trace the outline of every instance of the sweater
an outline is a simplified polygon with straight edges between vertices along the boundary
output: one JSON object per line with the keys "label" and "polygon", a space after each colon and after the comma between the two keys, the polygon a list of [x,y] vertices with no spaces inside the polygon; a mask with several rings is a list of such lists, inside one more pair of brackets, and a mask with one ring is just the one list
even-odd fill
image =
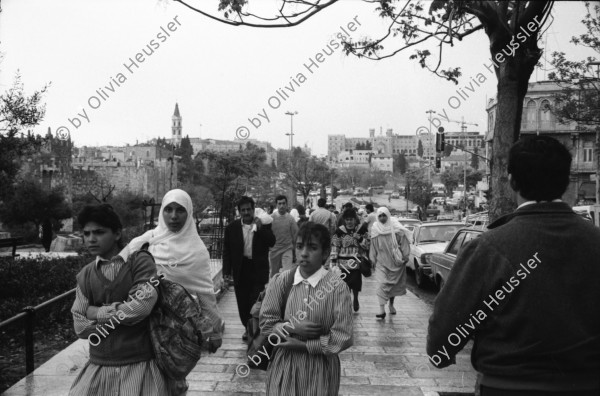
{"label": "sweater", "polygon": [[488,231],[462,248],[445,285],[438,295],[429,323],[427,352],[434,366],[445,367],[454,363],[454,357],[470,339],[475,339],[471,356],[473,367],[483,375],[481,383],[494,388],[551,391],[600,390],[600,286],[600,230],[574,213],[564,202],[534,204],[523,207],[491,224]]}
{"label": "sweater", "polygon": [[[131,290],[142,284],[148,283],[152,277],[156,277],[156,267],[150,253],[133,253],[112,282],[105,278],[94,261],[84,267],[77,276],[78,285],[92,306],[108,305],[115,302],[127,302],[131,300],[130,304],[136,304],[135,295],[130,299]],[[97,344],[90,343],[89,350],[91,362],[98,365],[107,366],[130,364],[153,359],[154,355],[150,339],[148,317],[135,324],[129,326],[113,321],[114,329],[103,327],[108,334]]]}

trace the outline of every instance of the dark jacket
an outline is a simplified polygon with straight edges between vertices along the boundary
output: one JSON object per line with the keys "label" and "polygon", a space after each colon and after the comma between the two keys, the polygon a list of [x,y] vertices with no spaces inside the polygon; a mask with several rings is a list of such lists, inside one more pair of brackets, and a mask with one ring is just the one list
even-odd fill
{"label": "dark jacket", "polygon": [[600,388],[600,286],[600,230],[574,213],[565,202],[533,204],[523,207],[491,224],[488,231],[462,248],[445,285],[438,295],[429,325],[427,351],[433,364],[439,367],[446,367],[452,363],[457,352],[461,350],[470,338],[474,338],[471,360],[475,369],[483,374],[482,385],[506,389],[512,386],[517,389],[574,391]]}
{"label": "dark jacket", "polygon": [[[226,227],[224,235],[223,260],[223,275],[232,275],[234,280],[234,285],[237,285],[241,279],[241,271],[244,248],[243,229],[242,231],[241,218],[233,222]],[[274,246],[276,240],[271,228],[271,224],[263,224],[260,229],[255,232],[252,245],[252,268],[248,270],[252,273],[254,278],[250,280],[259,283],[267,283],[269,278],[269,260],[268,256],[270,247]]]}

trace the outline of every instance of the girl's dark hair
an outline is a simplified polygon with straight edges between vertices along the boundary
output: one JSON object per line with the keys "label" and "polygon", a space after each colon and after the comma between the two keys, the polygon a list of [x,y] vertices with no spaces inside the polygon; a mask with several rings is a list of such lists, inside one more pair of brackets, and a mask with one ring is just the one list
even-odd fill
{"label": "girl's dark hair", "polygon": [[358,216],[357,217],[357,212],[355,208],[349,208],[344,211],[342,217],[344,220],[350,218],[354,218],[355,220]]}
{"label": "girl's dark hair", "polygon": [[[98,205],[89,205],[84,207],[79,213],[77,217],[77,220],[81,228],[84,228],[87,223],[94,222],[104,227],[110,228],[115,233],[122,230],[122,224],[118,215],[114,210],[110,204],[100,204]],[[119,248],[123,248],[124,245],[121,239],[118,242]]]}
{"label": "girl's dark hair", "polygon": [[312,236],[316,237],[319,242],[321,246],[322,250],[326,250],[330,249],[331,242],[331,238],[328,229],[324,225],[309,221],[303,224],[300,228],[296,237],[301,239],[303,244],[309,243]]}

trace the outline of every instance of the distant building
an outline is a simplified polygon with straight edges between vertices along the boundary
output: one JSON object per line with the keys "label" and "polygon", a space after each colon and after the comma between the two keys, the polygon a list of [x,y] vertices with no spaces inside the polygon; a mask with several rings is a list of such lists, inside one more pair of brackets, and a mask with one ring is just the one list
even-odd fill
{"label": "distant building", "polygon": [[386,129],[385,136],[380,128],[380,134],[376,135],[376,129],[369,129],[369,137],[356,137],[348,138],[341,134],[328,135],[328,161],[335,163],[340,153],[350,150],[356,150],[358,146],[369,144],[371,149],[376,154],[392,155],[401,153],[407,156],[418,154],[418,148],[419,140],[421,140],[423,148],[423,158],[435,158],[435,135],[398,135],[393,133],[393,129]]}
{"label": "distant building", "polygon": [[172,118],[172,128],[171,126],[172,132],[171,143],[175,145],[180,145],[182,137],[182,118],[179,111],[178,104],[177,102],[175,108]]}
{"label": "distant building", "polygon": [[[521,135],[530,135],[534,134],[552,136],[561,142],[570,151],[573,158],[571,169],[571,182],[562,199],[572,205],[582,200],[595,201],[595,175],[597,164],[594,158],[595,131],[573,122],[562,124],[557,121],[551,110],[555,104],[554,96],[562,90],[556,82],[550,81],[528,83],[528,90],[523,103],[523,111],[521,123]],[[497,117],[497,100],[493,97],[487,104],[489,139],[493,137],[494,124]],[[491,156],[491,146],[489,152]]]}

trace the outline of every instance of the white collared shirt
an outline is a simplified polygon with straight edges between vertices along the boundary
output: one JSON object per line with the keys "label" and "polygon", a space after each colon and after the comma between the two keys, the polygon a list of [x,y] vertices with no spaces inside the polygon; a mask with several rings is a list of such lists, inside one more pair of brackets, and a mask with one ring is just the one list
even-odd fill
{"label": "white collared shirt", "polygon": [[[534,201],[530,200],[532,201],[527,201],[518,206],[517,209],[519,209],[525,206],[527,206],[532,204],[548,202],[549,201]],[[562,202],[562,200],[560,199],[555,199],[550,202]]]}
{"label": "white collared shirt", "polygon": [[308,278],[307,279],[303,278],[300,272],[300,267],[298,267],[294,275],[294,280],[293,285],[296,285],[300,283],[306,283],[310,284],[314,289],[321,279],[327,274],[327,270],[322,267]]}
{"label": "white collared shirt", "polygon": [[252,245],[254,233],[256,230],[256,224],[252,223],[248,225],[242,222],[242,226],[244,242],[244,252],[243,254],[245,258],[252,259]]}

